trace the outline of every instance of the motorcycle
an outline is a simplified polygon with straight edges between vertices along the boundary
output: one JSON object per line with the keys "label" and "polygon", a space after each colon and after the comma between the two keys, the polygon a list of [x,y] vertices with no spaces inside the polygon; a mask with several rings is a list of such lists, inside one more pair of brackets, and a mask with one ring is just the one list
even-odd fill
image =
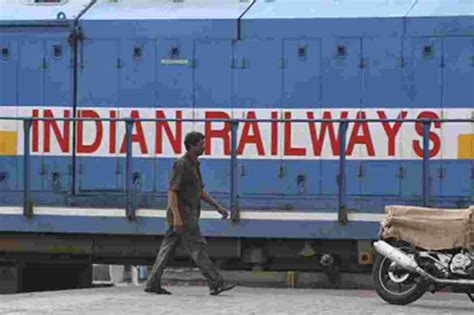
{"label": "motorcycle", "polygon": [[427,292],[434,293],[446,287],[450,287],[456,292],[466,293],[472,302],[474,301],[474,206],[461,210],[436,209],[416,207],[398,206],[386,206],[385,211],[386,215],[379,234],[380,239],[373,244],[374,248],[377,253],[372,270],[372,276],[375,290],[382,299],[391,304],[406,305],[419,299]]}

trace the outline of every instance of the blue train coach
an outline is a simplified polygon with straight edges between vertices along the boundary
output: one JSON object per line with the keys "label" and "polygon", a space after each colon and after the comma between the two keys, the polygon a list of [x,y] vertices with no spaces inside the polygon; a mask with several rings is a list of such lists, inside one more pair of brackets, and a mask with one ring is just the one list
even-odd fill
{"label": "blue train coach", "polygon": [[217,212],[204,208],[201,220],[202,231],[209,239],[211,256],[242,267],[258,264],[268,268],[318,269],[324,253],[333,256],[343,270],[364,270],[371,261],[370,244],[376,238],[385,205],[399,204],[454,208],[468,207],[474,200],[474,5],[472,0],[197,0],[0,0],[0,238],[0,252],[40,255],[62,253],[99,262],[129,261],[150,263],[165,228],[167,178],[174,159],[184,153],[183,136],[192,129],[206,133],[206,151],[201,163],[206,189],[232,210],[232,221],[221,221]]}

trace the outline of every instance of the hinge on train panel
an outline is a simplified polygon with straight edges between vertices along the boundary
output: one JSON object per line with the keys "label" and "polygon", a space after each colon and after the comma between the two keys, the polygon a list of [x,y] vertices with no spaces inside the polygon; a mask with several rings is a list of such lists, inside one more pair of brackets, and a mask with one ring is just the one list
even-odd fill
{"label": "hinge on train panel", "polygon": [[365,172],[364,167],[362,164],[359,164],[358,172],[357,177],[360,178],[361,178],[365,176]]}
{"label": "hinge on train panel", "polygon": [[41,68],[43,69],[47,69],[48,68],[48,64],[46,60],[46,57],[43,57],[42,60]]}
{"label": "hinge on train panel", "polygon": [[121,69],[122,67],[122,62],[121,58],[117,58],[115,67],[118,69]]}
{"label": "hinge on train panel", "polygon": [[444,167],[439,167],[438,172],[438,178],[440,179],[444,179],[445,177],[445,175],[446,171]]}
{"label": "hinge on train panel", "polygon": [[445,60],[444,56],[441,56],[440,61],[440,67],[443,68],[445,67]]}
{"label": "hinge on train panel", "polygon": [[241,176],[245,176],[247,175],[247,171],[246,164],[242,163],[240,164],[241,172]]}
{"label": "hinge on train panel", "polygon": [[121,174],[121,171],[120,164],[117,160],[116,162],[115,167],[115,173],[116,175]]}
{"label": "hinge on train panel", "polygon": [[39,173],[39,175],[45,175],[47,173],[47,169],[43,162],[42,161]]}
{"label": "hinge on train panel", "polygon": [[285,171],[285,165],[280,165],[279,168],[278,172],[278,176],[279,178],[283,178],[284,177],[286,172]]}
{"label": "hinge on train panel", "polygon": [[287,58],[281,58],[280,61],[280,65],[282,69],[286,69],[287,67],[288,61],[287,63]]}
{"label": "hinge on train panel", "polygon": [[189,65],[191,66],[189,67],[194,69],[198,67],[198,59],[196,58],[191,58],[190,61]]}
{"label": "hinge on train panel", "polygon": [[402,55],[399,59],[399,66],[400,68],[404,68],[406,66],[406,62],[404,57]]}
{"label": "hinge on train panel", "polygon": [[245,58],[234,58],[236,57],[232,58],[231,67],[231,68],[236,69],[244,69],[248,68],[249,64],[248,65],[248,60]]}
{"label": "hinge on train panel", "polygon": [[397,173],[397,177],[400,178],[404,178],[406,174],[405,173],[405,167],[401,166],[400,166],[398,171]]}
{"label": "hinge on train panel", "polygon": [[474,167],[471,167],[471,173],[470,178],[473,179],[474,179]]}
{"label": "hinge on train panel", "polygon": [[361,69],[367,67],[367,62],[366,58],[362,58],[362,56],[360,59],[359,66]]}

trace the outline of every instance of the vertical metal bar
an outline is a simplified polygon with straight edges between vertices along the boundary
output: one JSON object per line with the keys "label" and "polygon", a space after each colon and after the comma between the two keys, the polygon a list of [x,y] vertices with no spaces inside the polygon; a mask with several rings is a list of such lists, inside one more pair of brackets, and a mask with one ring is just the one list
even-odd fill
{"label": "vertical metal bar", "polygon": [[231,218],[233,222],[238,222],[240,219],[237,191],[238,184],[237,183],[238,176],[237,175],[237,141],[238,121],[231,120],[231,148],[230,171],[230,198]]}
{"label": "vertical metal bar", "polygon": [[24,121],[24,147],[23,170],[23,212],[24,216],[31,217],[33,214],[32,204],[30,201],[30,141],[30,133],[32,122],[31,118]]}
{"label": "vertical metal bar", "polygon": [[425,207],[429,206],[429,184],[430,179],[429,174],[429,141],[430,121],[423,121],[423,151],[422,182],[423,205]]}
{"label": "vertical metal bar", "polygon": [[346,193],[346,137],[348,126],[348,121],[344,121],[339,124],[338,138],[339,136],[339,168],[338,187],[339,191],[338,198],[338,221],[343,224],[346,224],[348,221]]}
{"label": "vertical metal bar", "polygon": [[128,220],[135,220],[135,210],[132,204],[132,143],[131,139],[133,127],[133,120],[126,120],[126,143],[127,147],[126,156],[126,164],[125,181],[126,213]]}

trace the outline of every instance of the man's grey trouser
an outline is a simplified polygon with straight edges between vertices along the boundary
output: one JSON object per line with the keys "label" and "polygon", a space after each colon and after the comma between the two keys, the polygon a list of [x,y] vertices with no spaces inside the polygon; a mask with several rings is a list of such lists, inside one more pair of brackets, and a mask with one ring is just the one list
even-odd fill
{"label": "man's grey trouser", "polygon": [[185,224],[182,236],[171,227],[167,231],[162,241],[159,252],[148,278],[146,285],[147,289],[155,289],[161,286],[161,278],[165,268],[169,260],[173,255],[180,241],[181,241],[185,249],[196,264],[207,281],[210,288],[212,289],[219,285],[223,282],[223,278],[219,271],[209,258],[207,251],[207,244],[200,231],[199,225],[191,224],[193,225]]}

